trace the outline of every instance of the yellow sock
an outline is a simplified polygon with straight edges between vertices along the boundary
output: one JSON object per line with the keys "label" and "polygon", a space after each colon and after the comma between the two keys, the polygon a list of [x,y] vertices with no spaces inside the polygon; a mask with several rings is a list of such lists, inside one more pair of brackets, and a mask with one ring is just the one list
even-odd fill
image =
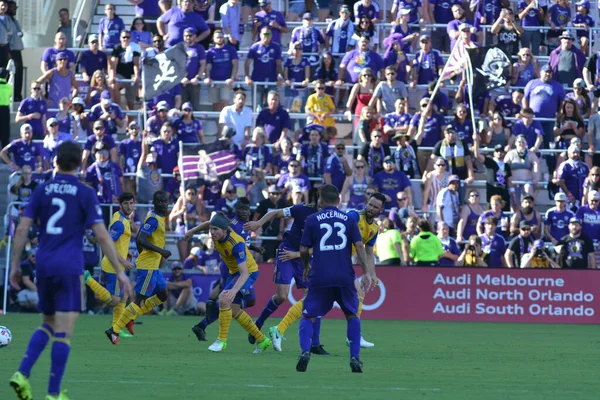
{"label": "yellow sock", "polygon": [[163,303],[162,302],[156,295],[153,296],[145,300],[144,303],[141,308],[141,313],[142,315],[147,313],[153,309]]}
{"label": "yellow sock", "polygon": [[232,312],[231,308],[225,308],[227,309],[220,308],[219,321],[219,333],[218,338],[223,341],[226,341],[232,318]]}
{"label": "yellow sock", "polygon": [[114,307],[113,312],[113,320],[112,325],[114,325],[118,322],[122,315],[124,311],[125,307],[125,302],[121,301]]}
{"label": "yellow sock", "polygon": [[293,323],[300,318],[302,312],[303,304],[303,300],[300,300],[290,308],[283,319],[278,326],[279,332],[283,335],[289,326]]}
{"label": "yellow sock", "polygon": [[240,310],[240,312],[234,317],[241,326],[259,342],[261,342],[264,340],[264,336],[256,325],[252,319],[244,310]]}
{"label": "yellow sock", "polygon": [[363,309],[364,296],[359,296],[359,302],[357,314],[356,314],[358,318],[360,318],[362,313]]}
{"label": "yellow sock", "polygon": [[108,290],[107,290],[98,282],[95,279],[91,278],[86,283],[86,285],[92,289],[92,290],[101,301],[102,303],[107,304],[112,300],[112,296]]}
{"label": "yellow sock", "polygon": [[139,316],[143,314],[140,308],[135,303],[131,303],[126,307],[125,307],[121,316],[117,322],[113,326],[113,331],[118,334],[122,329],[129,321],[134,320]]}

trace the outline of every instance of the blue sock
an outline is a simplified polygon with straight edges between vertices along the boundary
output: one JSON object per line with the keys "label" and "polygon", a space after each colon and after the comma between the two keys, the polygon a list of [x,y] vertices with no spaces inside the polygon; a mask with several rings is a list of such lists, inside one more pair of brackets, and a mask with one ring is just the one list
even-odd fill
{"label": "blue sock", "polygon": [[280,304],[277,301],[275,296],[272,296],[264,308],[259,317],[255,322],[256,326],[260,329],[264,324],[264,323],[269,317],[273,312],[275,312]]}
{"label": "blue sock", "polygon": [[51,367],[48,388],[48,393],[51,395],[56,396],[60,394],[60,386],[66,367],[70,351],[70,341],[64,331],[60,333],[55,333],[54,338],[54,342],[52,346],[51,357]]}
{"label": "blue sock", "polygon": [[54,332],[50,326],[44,323],[32,334],[26,351],[19,367],[19,371],[25,376],[29,378],[32,368],[47,345]]}
{"label": "blue sock", "polygon": [[312,344],[310,344],[314,347],[320,345],[320,339],[321,321],[321,317],[317,317],[313,325],[314,331],[313,330],[312,340]]}
{"label": "blue sock", "polygon": [[347,337],[350,342],[350,357],[354,357],[359,358],[360,348],[361,330],[360,319],[357,317],[351,317],[347,322]]}
{"label": "blue sock", "polygon": [[302,353],[310,351],[311,347],[311,343],[313,335],[313,321],[308,318],[302,318],[299,325],[299,340]]}

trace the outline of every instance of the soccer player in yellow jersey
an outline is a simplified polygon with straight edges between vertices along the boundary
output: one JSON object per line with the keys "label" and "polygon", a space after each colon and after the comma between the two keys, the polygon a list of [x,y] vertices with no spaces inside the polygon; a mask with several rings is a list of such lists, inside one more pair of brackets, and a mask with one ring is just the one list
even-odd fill
{"label": "soccer player in yellow jersey", "polygon": [[[131,234],[130,220],[129,217],[133,214],[134,208],[134,197],[132,193],[124,192],[119,197],[119,210],[113,214],[109,227],[109,232],[117,250],[117,255],[120,263],[127,271],[134,267],[127,259]],[[88,271],[84,271],[85,282],[105,305],[114,307],[113,316],[113,324],[118,321],[123,312],[128,297],[123,295],[122,289],[118,283],[116,278],[115,269],[105,255],[102,261],[102,268],[105,284],[103,288],[91,275]],[[133,333],[133,322],[126,327],[132,335]]]}
{"label": "soccer player in yellow jersey", "polygon": [[148,214],[136,238],[136,243],[141,251],[136,263],[137,272],[136,285],[134,289],[136,293],[136,299],[126,307],[120,318],[112,327],[105,331],[106,335],[113,344],[118,344],[118,334],[125,325],[151,310],[166,301],[168,294],[166,281],[162,273],[159,269],[163,259],[168,259],[172,253],[164,248],[166,243],[165,222],[165,216],[168,209],[168,198],[166,193],[162,190],[154,193],[153,198],[154,209]]}
{"label": "soccer player in yellow jersey", "polygon": [[214,352],[221,352],[227,348],[227,337],[232,317],[236,320],[244,329],[256,339],[257,345],[256,353],[260,353],[271,345],[271,340],[263,335],[248,314],[240,308],[244,295],[249,291],[259,275],[258,266],[250,252],[243,238],[230,229],[230,220],[221,212],[217,212],[210,220],[209,232],[215,244],[215,248],[228,268],[230,274],[225,283],[224,291],[219,295],[219,334],[217,339],[208,349]]}

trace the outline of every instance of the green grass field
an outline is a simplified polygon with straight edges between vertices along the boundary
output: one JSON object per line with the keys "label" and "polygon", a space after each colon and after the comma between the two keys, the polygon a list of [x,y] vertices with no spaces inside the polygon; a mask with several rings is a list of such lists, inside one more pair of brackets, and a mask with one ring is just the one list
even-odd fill
{"label": "green grass field", "polygon": [[[395,399],[600,399],[600,332],[597,326],[518,324],[365,321],[362,326],[365,337],[376,344],[375,348],[363,350],[364,374],[351,374],[348,364],[348,350],[344,343],[346,329],[344,321],[324,320],[322,327],[322,342],[333,355],[313,356],[306,373],[296,373],[295,366],[299,352],[296,323],[288,331],[282,354],[271,350],[259,355],[252,354],[253,347],[248,344],[245,332],[233,322],[226,352],[219,354],[210,353],[207,349],[218,330],[215,323],[208,330],[209,342],[198,342],[190,329],[197,318],[144,316],[142,325],[136,325],[136,337],[122,340],[120,346],[112,346],[102,332],[110,323],[110,316],[83,316],[78,321],[70,360],[63,384],[74,400],[161,399],[327,399],[338,398]],[[15,398],[7,382],[17,367],[31,333],[39,324],[40,318],[34,315],[0,315],[0,324],[10,327],[14,339],[9,347],[0,350],[0,400]],[[44,399],[50,365],[48,348],[32,372],[34,399]]]}

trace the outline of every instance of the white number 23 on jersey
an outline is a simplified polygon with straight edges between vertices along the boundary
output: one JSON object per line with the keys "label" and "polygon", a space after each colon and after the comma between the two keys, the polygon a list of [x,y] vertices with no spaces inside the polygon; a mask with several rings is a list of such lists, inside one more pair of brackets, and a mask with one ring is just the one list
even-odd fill
{"label": "white number 23 on jersey", "polygon": [[[346,226],[339,222],[334,222],[333,227],[329,224],[325,223],[320,224],[320,229],[326,231],[324,235],[321,237],[320,244],[320,251],[324,251],[341,250],[346,248],[347,241],[346,232]],[[332,235],[335,229],[337,237],[341,238],[341,243],[337,244],[326,244]]]}

